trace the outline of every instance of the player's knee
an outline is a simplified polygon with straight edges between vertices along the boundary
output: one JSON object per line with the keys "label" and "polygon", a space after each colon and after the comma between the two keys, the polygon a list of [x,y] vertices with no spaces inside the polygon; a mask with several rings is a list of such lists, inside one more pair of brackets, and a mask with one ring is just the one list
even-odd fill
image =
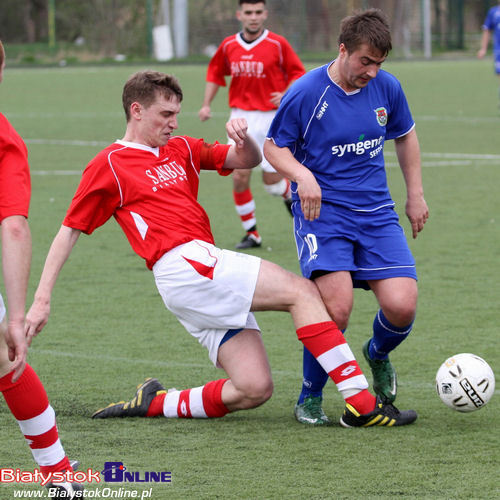
{"label": "player's knee", "polygon": [[285,179],[281,179],[280,181],[272,184],[264,184],[264,188],[268,194],[272,195],[273,196],[283,196],[286,192],[288,185]]}
{"label": "player's knee", "polygon": [[232,174],[233,180],[233,187],[235,191],[240,192],[244,191],[250,187],[250,179],[251,171],[247,172],[242,170],[235,169]]}
{"label": "player's knee", "polygon": [[416,304],[409,302],[402,301],[400,302],[394,303],[390,306],[383,309],[384,314],[387,319],[394,325],[399,327],[403,327],[409,325],[414,321],[416,313]]}
{"label": "player's knee", "polygon": [[335,307],[330,307],[327,304],[327,310],[331,318],[333,319],[340,330],[344,330],[347,329],[351,311],[351,307],[344,307],[340,304]]}
{"label": "player's knee", "polygon": [[266,376],[254,377],[245,384],[241,389],[244,396],[245,406],[248,408],[254,408],[261,405],[271,398],[274,388],[272,379],[270,375]]}

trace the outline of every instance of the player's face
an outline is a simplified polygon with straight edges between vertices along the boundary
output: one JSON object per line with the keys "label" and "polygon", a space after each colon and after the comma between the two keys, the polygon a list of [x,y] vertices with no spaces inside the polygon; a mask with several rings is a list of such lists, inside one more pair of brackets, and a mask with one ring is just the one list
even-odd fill
{"label": "player's face", "polygon": [[142,143],[153,148],[163,146],[167,143],[171,136],[173,131],[178,128],[178,123],[177,118],[181,108],[179,100],[175,97],[168,99],[159,94],[153,104],[146,108],[139,104],[140,109],[136,110],[140,113],[139,128]]}
{"label": "player's face", "polygon": [[342,86],[347,91],[353,91],[365,87],[371,80],[377,76],[382,64],[385,60],[386,56],[381,54],[379,51],[367,44],[363,44],[350,54],[342,43],[339,49],[339,70]]}
{"label": "player's face", "polygon": [[247,3],[240,4],[240,8],[237,12],[237,18],[242,25],[244,35],[251,38],[255,37],[256,38],[262,33],[265,20],[267,20],[268,12],[264,3],[260,2],[255,4]]}

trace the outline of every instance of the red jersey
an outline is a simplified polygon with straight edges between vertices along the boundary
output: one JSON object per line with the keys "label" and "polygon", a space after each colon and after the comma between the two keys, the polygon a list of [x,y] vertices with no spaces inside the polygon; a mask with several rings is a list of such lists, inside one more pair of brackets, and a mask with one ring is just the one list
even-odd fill
{"label": "red jersey", "polygon": [[297,79],[305,73],[304,67],[298,56],[285,38],[265,29],[261,36],[251,43],[245,42],[240,33],[227,37],[221,44],[209,63],[206,80],[221,86],[226,86],[225,76],[230,75],[231,79],[229,91],[229,106],[252,111],[269,111],[276,108],[270,101],[272,92],[283,92],[293,80]]}
{"label": "red jersey", "polygon": [[14,215],[21,215],[28,218],[31,190],[31,186],[29,166],[27,157],[28,155],[26,145],[14,128],[5,117],[0,112],[0,222],[6,217]]}
{"label": "red jersey", "polygon": [[63,222],[67,226],[89,234],[113,216],[121,226],[134,251],[145,259],[149,270],[168,250],[196,238],[214,244],[208,216],[197,200],[200,169],[217,170],[220,175],[228,175],[233,170],[224,170],[223,166],[230,146],[217,143],[207,145],[203,140],[184,136],[174,136],[163,147],[153,148],[143,145],[119,141],[105,148],[88,164]]}

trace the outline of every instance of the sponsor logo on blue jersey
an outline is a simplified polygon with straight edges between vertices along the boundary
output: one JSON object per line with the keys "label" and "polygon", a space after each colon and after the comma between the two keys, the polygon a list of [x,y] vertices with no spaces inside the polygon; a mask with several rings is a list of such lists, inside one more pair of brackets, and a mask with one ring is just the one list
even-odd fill
{"label": "sponsor logo on blue jersey", "polygon": [[382,151],[383,147],[384,136],[380,136],[375,139],[364,140],[364,134],[359,137],[357,142],[332,146],[331,150],[333,155],[341,158],[347,153],[354,153],[357,155],[362,155],[366,153],[364,152],[370,151],[370,159],[376,156]]}

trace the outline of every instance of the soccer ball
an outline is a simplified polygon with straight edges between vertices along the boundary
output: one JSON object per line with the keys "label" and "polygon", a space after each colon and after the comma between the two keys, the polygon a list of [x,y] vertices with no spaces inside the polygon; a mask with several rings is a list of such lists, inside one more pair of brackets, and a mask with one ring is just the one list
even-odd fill
{"label": "soccer ball", "polygon": [[479,409],[486,405],[494,393],[495,387],[495,379],[493,371],[486,361],[480,357],[469,353],[461,353],[448,358],[441,366],[436,375],[436,389],[439,396],[443,403],[449,407],[460,412],[471,412]]}

